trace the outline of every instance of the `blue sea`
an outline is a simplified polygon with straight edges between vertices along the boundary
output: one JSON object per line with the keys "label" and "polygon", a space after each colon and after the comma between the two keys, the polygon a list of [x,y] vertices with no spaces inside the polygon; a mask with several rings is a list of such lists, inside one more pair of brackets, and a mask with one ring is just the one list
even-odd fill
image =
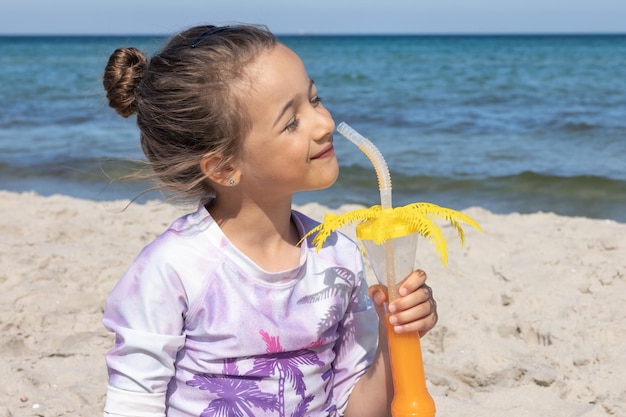
{"label": "blue sea", "polygon": [[[613,219],[626,223],[626,35],[456,36],[280,36],[281,40],[301,56],[337,124],[343,120],[372,141],[382,151],[391,172],[394,206],[424,200],[459,210],[477,205],[496,213],[554,212],[561,215]],[[102,71],[111,52],[119,46],[135,46],[149,53],[158,49],[166,39],[162,36],[118,37],[0,37],[0,188],[12,191],[35,191],[43,195],[59,193],[95,200],[163,198],[157,192],[142,193],[150,184],[116,180],[135,167],[129,160],[142,158],[134,119],[123,119],[107,106],[101,83]],[[342,171],[336,184],[331,189],[296,195],[295,204],[314,201],[333,207],[348,203],[375,205],[379,202],[376,174],[369,160],[355,146],[336,133],[335,144]]]}

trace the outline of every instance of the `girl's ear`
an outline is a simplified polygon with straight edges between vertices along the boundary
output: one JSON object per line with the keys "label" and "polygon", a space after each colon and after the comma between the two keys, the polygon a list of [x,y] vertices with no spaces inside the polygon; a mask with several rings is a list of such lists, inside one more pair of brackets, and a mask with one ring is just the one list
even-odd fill
{"label": "girl's ear", "polygon": [[206,154],[202,159],[200,163],[200,167],[205,176],[214,183],[218,184],[225,187],[232,187],[239,183],[240,175],[234,164],[230,161],[225,161],[223,155],[219,154]]}

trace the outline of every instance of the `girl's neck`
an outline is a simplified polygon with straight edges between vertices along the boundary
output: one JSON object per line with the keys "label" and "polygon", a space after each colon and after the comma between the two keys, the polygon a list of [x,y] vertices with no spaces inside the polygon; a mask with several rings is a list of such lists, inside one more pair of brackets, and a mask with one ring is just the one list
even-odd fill
{"label": "girl's neck", "polygon": [[207,208],[214,219],[222,229],[234,227],[245,227],[244,234],[265,236],[270,237],[275,234],[282,234],[289,229],[291,217],[291,200],[265,202],[251,201],[244,201],[232,199],[225,199],[215,198]]}
{"label": "girl's neck", "polygon": [[234,245],[262,268],[270,272],[275,272],[294,268],[299,264],[300,256],[300,249],[297,245],[300,237],[291,215],[291,200],[264,204],[256,202],[240,202],[215,199],[208,209],[213,218],[230,241]]}

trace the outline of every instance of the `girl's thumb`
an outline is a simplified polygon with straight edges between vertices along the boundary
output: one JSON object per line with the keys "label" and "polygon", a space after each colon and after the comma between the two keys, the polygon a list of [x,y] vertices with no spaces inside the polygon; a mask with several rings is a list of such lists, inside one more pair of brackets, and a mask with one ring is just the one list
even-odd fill
{"label": "girl's thumb", "polygon": [[385,304],[387,300],[387,290],[385,286],[378,284],[374,284],[368,288],[368,295],[373,302],[379,319],[385,320],[386,311]]}

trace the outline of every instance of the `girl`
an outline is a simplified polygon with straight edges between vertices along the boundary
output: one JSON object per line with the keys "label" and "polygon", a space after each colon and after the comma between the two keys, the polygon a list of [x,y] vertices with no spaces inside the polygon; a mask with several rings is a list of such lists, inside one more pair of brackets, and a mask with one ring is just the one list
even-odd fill
{"label": "girl", "polygon": [[[299,57],[264,28],[253,26],[194,27],[173,37],[163,50],[148,60],[135,48],[117,49],[105,68],[104,85],[110,105],[125,118],[136,113],[143,148],[156,176],[169,191],[199,202],[198,210],[175,221],[164,233],[142,251],[108,297],[103,324],[116,335],[115,346],[106,354],[110,378],[104,415],[113,416],[379,416],[388,415],[393,394],[384,323],[378,324],[377,315],[384,317],[385,292],[375,287],[367,291],[361,254],[356,244],[339,233],[332,236],[318,254],[302,236],[318,223],[291,208],[293,195],[297,191],[323,189],[332,185],[339,174],[333,144],[334,121],[324,106]],[[416,271],[406,279],[400,291],[402,297],[388,306],[395,332],[426,332],[437,323],[436,306],[422,271]]]}

